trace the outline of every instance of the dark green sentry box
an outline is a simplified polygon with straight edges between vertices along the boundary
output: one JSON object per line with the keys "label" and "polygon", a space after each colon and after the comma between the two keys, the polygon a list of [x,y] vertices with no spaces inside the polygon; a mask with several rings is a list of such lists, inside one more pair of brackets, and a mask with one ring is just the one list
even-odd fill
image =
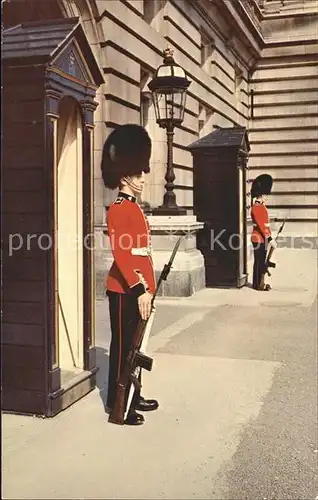
{"label": "dark green sentry box", "polygon": [[234,127],[230,128],[220,128],[191,144],[188,148],[193,156],[194,188],[194,212],[200,222],[204,222],[204,228],[197,233],[197,246],[204,256],[206,275],[206,287],[218,286],[223,287],[243,287],[247,282],[247,242],[246,193],[246,173],[248,154],[250,149],[247,131],[244,127]]}

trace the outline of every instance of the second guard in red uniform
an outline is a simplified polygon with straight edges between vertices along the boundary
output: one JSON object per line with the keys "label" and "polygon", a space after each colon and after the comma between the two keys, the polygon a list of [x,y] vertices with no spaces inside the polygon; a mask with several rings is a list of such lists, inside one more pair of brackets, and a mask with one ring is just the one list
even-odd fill
{"label": "second guard in red uniform", "polygon": [[[111,336],[107,405],[111,410],[115,402],[116,392],[116,384],[124,368],[133,337],[140,318],[148,319],[151,311],[151,300],[156,288],[155,276],[151,254],[150,229],[148,221],[138,203],[137,198],[143,190],[146,174],[150,171],[151,141],[145,129],[138,125],[129,124],[116,128],[106,140],[103,151],[102,167],[102,173],[105,186],[111,189],[119,188],[118,196],[109,208],[107,215],[108,234],[113,255],[114,261],[106,279],[106,286],[109,304],[111,327]],[[150,411],[158,408],[158,402],[154,400],[146,400],[136,391],[125,423],[131,425],[141,425],[144,421],[144,417],[135,411]],[[126,392],[126,405],[128,399],[129,387]]]}
{"label": "second guard in red uniform", "polygon": [[[253,284],[253,288],[257,290],[261,290],[260,285],[262,274],[264,270],[268,245],[277,246],[276,241],[272,239],[270,225],[269,214],[266,206],[267,198],[271,191],[273,181],[271,176],[267,174],[262,174],[253,181],[251,192],[252,202],[251,215],[253,223],[253,229],[251,237],[251,241],[254,249]],[[268,290],[271,288],[267,284],[263,290]]]}

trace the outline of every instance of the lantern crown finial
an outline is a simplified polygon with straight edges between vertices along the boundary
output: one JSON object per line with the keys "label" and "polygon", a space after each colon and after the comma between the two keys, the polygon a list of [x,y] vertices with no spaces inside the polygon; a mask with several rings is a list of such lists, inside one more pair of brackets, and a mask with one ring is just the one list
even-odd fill
{"label": "lantern crown finial", "polygon": [[184,69],[174,62],[172,47],[167,46],[163,52],[164,59],[162,64],[157,68],[153,79],[149,82],[148,87],[152,94],[157,122],[161,127],[168,128],[181,124],[184,118],[187,90],[191,82],[187,78]]}
{"label": "lantern crown finial", "polygon": [[175,63],[174,62],[173,53],[174,55],[174,53],[172,48],[168,46],[163,52],[164,59],[164,63],[167,64]]}

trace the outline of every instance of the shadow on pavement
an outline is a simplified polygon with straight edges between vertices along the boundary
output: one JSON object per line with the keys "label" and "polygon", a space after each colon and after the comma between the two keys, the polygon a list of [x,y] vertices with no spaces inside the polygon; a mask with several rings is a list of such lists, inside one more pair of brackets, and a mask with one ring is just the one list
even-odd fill
{"label": "shadow on pavement", "polygon": [[96,357],[98,369],[97,376],[96,384],[99,391],[99,394],[104,406],[106,412],[107,402],[108,381],[109,359],[109,354],[107,350],[102,347],[96,346]]}

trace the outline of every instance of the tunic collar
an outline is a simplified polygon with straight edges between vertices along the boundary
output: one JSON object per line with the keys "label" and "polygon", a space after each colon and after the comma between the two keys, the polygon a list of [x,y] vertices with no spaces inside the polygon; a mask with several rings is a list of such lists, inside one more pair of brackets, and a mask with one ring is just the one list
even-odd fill
{"label": "tunic collar", "polygon": [[120,191],[118,194],[118,197],[121,197],[126,199],[131,202],[136,203],[136,197],[135,197],[124,192]]}

